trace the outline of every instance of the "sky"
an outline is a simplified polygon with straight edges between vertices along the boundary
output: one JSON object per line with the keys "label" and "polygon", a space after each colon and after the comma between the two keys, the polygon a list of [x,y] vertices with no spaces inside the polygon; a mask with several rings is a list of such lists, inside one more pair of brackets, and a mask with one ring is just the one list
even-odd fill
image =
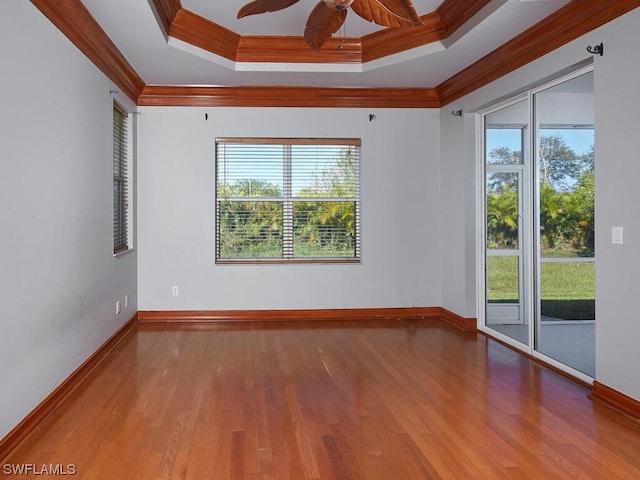
{"label": "sky", "polygon": [[[594,143],[594,129],[570,128],[565,129],[545,129],[541,130],[542,135],[547,136],[558,134],[565,139],[565,143],[578,155],[582,155],[588,152]],[[520,129],[505,129],[491,129],[487,131],[487,151],[490,152],[496,148],[504,146],[516,151],[521,149]]]}

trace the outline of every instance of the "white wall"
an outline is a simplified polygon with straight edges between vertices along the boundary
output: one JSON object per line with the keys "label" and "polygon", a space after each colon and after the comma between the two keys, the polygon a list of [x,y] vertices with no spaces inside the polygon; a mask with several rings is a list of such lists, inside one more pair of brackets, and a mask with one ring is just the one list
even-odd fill
{"label": "white wall", "polygon": [[[428,306],[440,306],[440,234],[439,111],[422,109],[385,109],[163,108],[142,108],[139,123],[139,258],[139,309],[145,310],[346,308]],[[361,138],[362,263],[358,265],[215,265],[214,138],[218,137],[334,137]],[[180,296],[171,296],[171,285],[180,286]],[[377,118],[370,122],[368,113],[375,113]]]}
{"label": "white wall", "polygon": [[[0,438],[6,434],[136,312],[136,261],[135,252],[116,259],[112,254],[112,99],[109,92],[114,86],[29,2],[12,0],[3,4],[3,12],[0,16],[0,84],[2,112],[0,119],[0,144],[2,148],[0,202],[0,263],[2,270],[0,277],[0,366]],[[115,316],[115,301],[124,299],[129,294],[130,306],[119,315]]]}
{"label": "white wall", "polygon": [[[637,47],[640,41],[640,8],[604,31],[599,37],[606,45],[605,56],[597,59],[595,75],[596,148],[596,249],[597,253],[596,276],[596,361],[598,381],[640,400],[640,349],[638,345],[640,338],[640,319],[638,298],[640,294],[640,203],[638,197],[640,178],[640,151],[638,144],[640,125],[638,114],[640,110],[640,63],[638,59]],[[624,245],[612,245],[611,240],[611,226],[624,226]]]}
{"label": "white wall", "polygon": [[474,191],[466,189],[467,165],[464,161],[450,161],[450,159],[464,159],[466,144],[460,140],[464,138],[464,118],[452,115],[451,108],[441,114],[441,155],[442,213],[441,241],[442,249],[442,297],[441,306],[462,316],[472,317],[476,316],[467,313],[466,302],[466,296],[473,290],[468,290],[464,280],[464,273],[466,269],[465,242],[467,241],[464,228],[468,196]]}
{"label": "white wall", "polygon": [[[636,194],[640,175],[640,156],[637,144],[640,72],[636,49],[639,40],[640,8],[582,37],[443,108],[441,112],[442,169],[451,177],[467,172],[467,187],[475,185],[476,158],[473,147],[476,132],[473,112],[511,92],[519,91],[572,65],[593,59],[595,65],[596,193],[596,359],[597,381],[640,400],[640,379],[636,367],[640,360],[640,325],[637,300],[640,288],[640,209]],[[467,213],[456,217],[456,222],[443,213],[443,265],[453,265],[452,270],[443,275],[443,306],[469,318],[477,316],[476,303],[463,305],[458,294],[468,299],[474,297],[477,286],[475,266],[476,255],[468,254],[464,265],[460,265],[458,247],[450,247],[464,237],[468,253],[470,244],[476,251],[476,221],[468,222],[476,213],[475,191],[471,191],[462,183],[455,183],[443,191],[443,206],[453,201],[457,212],[464,198]],[[611,245],[611,226],[625,227],[625,245]],[[586,50],[586,46],[604,42],[606,55],[593,57]],[[466,112],[464,122],[451,118],[450,110],[461,108]],[[461,293],[458,285],[465,285],[466,291]]]}

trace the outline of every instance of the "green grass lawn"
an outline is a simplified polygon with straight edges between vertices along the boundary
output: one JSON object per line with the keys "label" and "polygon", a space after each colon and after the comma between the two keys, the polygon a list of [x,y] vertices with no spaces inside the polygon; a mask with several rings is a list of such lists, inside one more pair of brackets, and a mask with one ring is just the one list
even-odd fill
{"label": "green grass lawn", "polygon": [[[584,262],[550,263],[542,262],[541,267],[541,304],[542,314],[547,316],[566,319],[595,319],[595,262]],[[517,257],[506,256],[502,257],[490,256],[487,260],[487,301],[505,303],[518,301],[518,270]]]}
{"label": "green grass lawn", "polygon": [[[541,280],[542,300],[582,300],[595,298],[595,262],[548,263],[542,262],[541,267]],[[503,257],[491,256],[487,258],[487,275],[488,301],[518,300],[518,272],[517,257],[507,256]]]}
{"label": "green grass lawn", "polygon": [[591,262],[563,263],[543,263],[541,265],[541,296],[543,300],[586,300],[595,298],[595,263]]}

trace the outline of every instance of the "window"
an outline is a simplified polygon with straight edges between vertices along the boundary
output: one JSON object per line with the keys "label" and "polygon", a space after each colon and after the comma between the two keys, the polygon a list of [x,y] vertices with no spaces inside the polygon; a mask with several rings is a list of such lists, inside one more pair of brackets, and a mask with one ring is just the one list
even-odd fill
{"label": "window", "polygon": [[121,253],[128,250],[129,246],[128,237],[128,219],[127,162],[128,140],[128,114],[120,107],[114,103],[113,110],[113,212],[114,254]]}
{"label": "window", "polygon": [[216,142],[216,263],[360,262],[359,139],[292,139],[218,138]]}

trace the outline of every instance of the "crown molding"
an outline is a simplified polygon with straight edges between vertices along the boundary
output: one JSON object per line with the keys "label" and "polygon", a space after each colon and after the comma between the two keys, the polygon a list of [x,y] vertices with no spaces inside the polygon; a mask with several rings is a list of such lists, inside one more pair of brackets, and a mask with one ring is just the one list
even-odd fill
{"label": "crown molding", "polygon": [[172,37],[221,56],[230,60],[236,61],[237,51],[241,36],[236,33],[185,9],[181,9],[177,14],[169,27],[169,35]]}
{"label": "crown molding", "polygon": [[331,38],[317,53],[307,46],[302,36],[254,36],[240,35],[192,12],[181,7],[179,0],[150,0],[155,7],[160,27],[172,37],[232,61],[238,62],[287,63],[311,63],[346,64],[363,63],[396,54],[445,39],[483,8],[491,0],[446,0],[437,11],[421,16],[425,26],[401,28],[386,28],[362,37],[351,37],[347,39]]}
{"label": "crown molding", "polygon": [[32,4],[37,8],[74,44],[125,94],[135,102],[141,93],[145,83],[125,58],[80,0],[69,0],[62,2],[54,0],[31,0]]}
{"label": "crown molding", "polygon": [[436,13],[431,13],[421,17],[425,25],[418,27],[396,28],[387,28],[362,37],[362,62],[364,63],[382,58],[439,41],[445,38],[445,27],[443,26],[439,17]]}
{"label": "crown molding", "polygon": [[185,9],[181,9],[169,28],[169,36],[214,54],[235,62],[283,63],[328,64],[356,64],[394,54],[440,40],[440,33],[444,31],[436,15],[429,15],[427,19],[428,24],[423,27],[411,27],[399,29],[388,28],[361,38],[355,37],[344,39],[333,37],[316,52],[309,47],[302,36],[240,35]]}
{"label": "crown molding", "polygon": [[440,103],[433,88],[372,88],[350,87],[306,87],[284,86],[145,86],[138,100],[139,106],[186,106],[209,107],[323,107],[348,108],[438,108]]}
{"label": "crown molding", "polygon": [[[80,0],[30,0],[34,5],[106,75],[125,94],[140,105],[223,106],[360,107],[419,108],[437,108],[442,107],[523,66],[602,25],[640,6],[640,0],[573,0],[548,17],[434,88],[291,87],[147,86],[117,48]],[[189,31],[191,24],[200,25],[204,20],[179,7],[179,0],[149,0],[162,14],[157,16],[167,21],[176,12],[168,30],[186,39],[214,45],[228,58],[236,59],[240,43],[246,50],[242,62],[254,58],[262,47],[260,38],[240,36],[211,22],[211,27],[219,34],[215,37],[200,38],[201,30]],[[337,49],[339,39],[333,40],[323,58],[333,61],[336,51],[345,50],[351,62],[356,62],[358,49],[383,57],[393,51],[385,46],[384,36],[395,34],[386,30],[379,34],[362,37],[363,47],[357,47],[357,39],[348,41],[341,49]],[[454,0],[447,0],[436,12],[446,31],[478,12],[487,2],[477,2],[474,14],[464,8],[474,4],[474,0],[461,0],[458,5]],[[408,37],[415,35],[421,39],[406,40],[398,39],[397,42],[419,42],[445,34],[431,30],[437,27],[439,21],[430,14],[428,20],[432,26],[416,27]],[[279,41],[288,48],[302,50],[301,42],[280,37]],[[362,61],[370,61],[373,57],[364,56]],[[389,37],[389,44],[395,43],[395,38]]]}
{"label": "crown molding", "polygon": [[155,10],[156,17],[166,37],[169,33],[170,26],[179,12],[182,8],[180,0],[149,0],[150,6]]}
{"label": "crown molding", "polygon": [[640,0],[573,0],[541,21],[436,87],[442,106],[446,105],[519,68],[533,61],[571,41],[640,6]]}
{"label": "crown molding", "polygon": [[438,16],[443,27],[443,38],[447,38],[460,28],[483,8],[490,3],[491,0],[445,0],[434,13]]}
{"label": "crown molding", "polygon": [[300,62],[307,63],[358,64],[362,63],[362,46],[360,38],[355,37],[349,38],[332,38],[327,41],[318,52],[312,51],[301,36],[246,36],[242,35],[240,39],[234,61],[239,62],[256,62],[265,63],[269,62],[282,63],[296,63]]}

